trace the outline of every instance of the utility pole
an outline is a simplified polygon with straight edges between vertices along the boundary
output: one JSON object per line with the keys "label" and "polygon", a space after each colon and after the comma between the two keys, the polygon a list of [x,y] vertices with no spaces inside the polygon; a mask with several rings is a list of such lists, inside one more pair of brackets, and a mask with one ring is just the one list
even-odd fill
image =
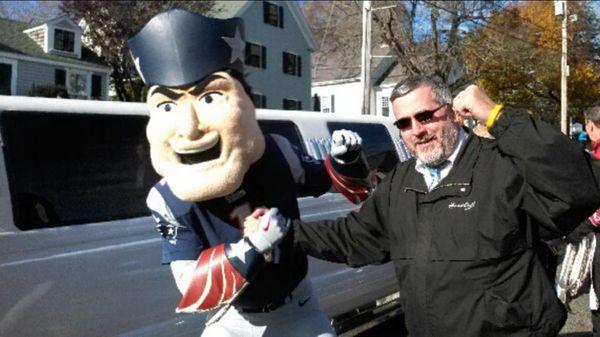
{"label": "utility pole", "polygon": [[363,0],[362,21],[362,46],[361,69],[362,106],[362,110],[361,111],[363,115],[367,115],[371,113],[370,109],[371,87],[370,65],[371,55],[370,57],[371,42],[371,1]]}
{"label": "utility pole", "polygon": [[555,6],[555,16],[562,16],[562,42],[561,65],[561,131],[565,134],[569,135],[567,116],[567,78],[569,75],[569,67],[567,63],[567,27],[568,21],[567,0],[557,0],[554,2]]}

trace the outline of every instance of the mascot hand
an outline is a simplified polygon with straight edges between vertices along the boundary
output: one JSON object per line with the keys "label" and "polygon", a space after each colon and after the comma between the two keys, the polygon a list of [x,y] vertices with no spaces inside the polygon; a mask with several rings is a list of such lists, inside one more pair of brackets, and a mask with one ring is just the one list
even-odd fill
{"label": "mascot hand", "polygon": [[279,212],[277,208],[272,208],[265,213],[260,219],[258,226],[258,230],[248,235],[247,237],[250,242],[258,252],[263,253],[273,249],[283,238],[287,232],[290,226],[290,220],[283,217]]}
{"label": "mascot hand", "polygon": [[335,130],[332,135],[331,154],[332,158],[339,163],[343,164],[347,164],[355,162],[360,157],[362,140],[358,134],[349,130],[341,129],[343,130]]}

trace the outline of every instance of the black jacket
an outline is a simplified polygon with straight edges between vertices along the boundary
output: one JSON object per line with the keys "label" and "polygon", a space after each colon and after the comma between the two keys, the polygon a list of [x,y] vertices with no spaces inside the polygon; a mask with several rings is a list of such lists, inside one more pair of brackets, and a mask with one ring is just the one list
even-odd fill
{"label": "black jacket", "polygon": [[388,175],[360,210],[340,219],[307,224],[295,223],[293,230],[295,243],[315,257],[357,266],[393,261],[396,272],[408,330],[413,337],[430,336],[555,336],[566,320],[566,313],[555,294],[552,283],[544,269],[540,241],[562,236],[598,207],[600,195],[589,158],[580,147],[549,125],[534,121],[525,112],[508,110],[498,119],[490,131],[497,139],[490,140],[471,135],[465,142],[448,176],[428,193],[423,177],[415,169],[415,159],[400,164]]}

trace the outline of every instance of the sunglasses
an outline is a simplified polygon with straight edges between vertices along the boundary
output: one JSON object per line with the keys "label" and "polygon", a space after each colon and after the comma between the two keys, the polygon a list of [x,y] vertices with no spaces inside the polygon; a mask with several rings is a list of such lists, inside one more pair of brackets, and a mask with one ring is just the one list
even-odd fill
{"label": "sunglasses", "polygon": [[426,124],[434,122],[445,118],[446,116],[439,117],[435,117],[434,114],[440,109],[449,105],[448,103],[445,103],[432,110],[428,110],[422,111],[416,114],[411,117],[407,117],[401,118],[397,120],[393,123],[400,131],[405,131],[411,128],[412,124],[411,118],[413,118],[421,124]]}

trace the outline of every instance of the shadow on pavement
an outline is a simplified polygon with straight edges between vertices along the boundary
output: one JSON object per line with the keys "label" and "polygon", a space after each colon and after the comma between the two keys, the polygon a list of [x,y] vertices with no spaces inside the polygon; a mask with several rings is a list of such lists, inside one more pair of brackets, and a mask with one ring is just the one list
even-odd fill
{"label": "shadow on pavement", "polygon": [[591,332],[577,332],[575,333],[569,333],[559,334],[559,337],[591,337],[593,336]]}

